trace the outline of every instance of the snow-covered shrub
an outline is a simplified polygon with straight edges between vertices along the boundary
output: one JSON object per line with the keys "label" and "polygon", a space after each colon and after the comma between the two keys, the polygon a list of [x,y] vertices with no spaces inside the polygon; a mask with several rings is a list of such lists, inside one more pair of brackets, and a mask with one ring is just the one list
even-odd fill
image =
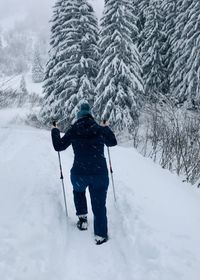
{"label": "snow-covered shrub", "polygon": [[28,102],[30,106],[31,104],[31,107],[38,107],[42,105],[43,98],[37,94],[33,92],[34,93],[30,93],[28,97]]}
{"label": "snow-covered shrub", "polygon": [[41,121],[39,117],[39,112],[40,108],[38,106],[38,108],[34,110],[34,111],[27,115],[26,121],[25,121],[27,125],[28,125],[38,128],[44,128],[46,129],[47,127],[46,126],[44,127],[44,125]]}
{"label": "snow-covered shrub", "polygon": [[156,162],[160,163],[162,167],[168,169],[173,172],[175,172],[179,175],[184,177],[185,180],[194,184],[200,179],[200,122],[199,111],[193,112],[180,108],[178,110],[174,104],[166,101],[165,103],[147,103],[140,118],[140,123],[138,129],[132,139],[136,148],[145,156],[150,157]]}
{"label": "snow-covered shrub", "polygon": [[17,107],[18,101],[18,96],[16,90],[11,90],[12,89],[8,90],[0,90],[0,109],[4,108],[13,107]]}

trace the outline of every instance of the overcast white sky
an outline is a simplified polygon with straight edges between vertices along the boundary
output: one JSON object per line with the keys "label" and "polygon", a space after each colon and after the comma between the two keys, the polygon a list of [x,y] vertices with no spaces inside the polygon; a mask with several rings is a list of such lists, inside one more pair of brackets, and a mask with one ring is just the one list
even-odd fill
{"label": "overcast white sky", "polygon": [[0,3],[0,17],[3,18],[14,15],[19,14],[20,14],[26,11],[29,14],[33,14],[37,13],[41,14],[48,15],[50,11],[50,7],[53,5],[54,1],[55,0],[1,0]]}
{"label": "overcast white sky", "polygon": [[[14,21],[17,17],[18,21],[20,18],[24,18],[26,15],[26,18],[28,25],[32,25],[32,26],[40,24],[45,25],[49,22],[48,21],[52,14],[51,9],[56,0],[0,0],[0,25],[5,25],[5,23]],[[102,13],[104,2],[104,0],[88,0],[93,4],[96,11],[98,17],[100,17]]]}

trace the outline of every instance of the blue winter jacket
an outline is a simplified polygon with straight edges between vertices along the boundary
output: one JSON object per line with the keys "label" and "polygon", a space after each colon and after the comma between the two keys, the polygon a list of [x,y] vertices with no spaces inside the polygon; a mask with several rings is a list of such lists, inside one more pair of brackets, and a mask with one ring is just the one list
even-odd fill
{"label": "blue winter jacket", "polygon": [[103,127],[97,124],[91,116],[87,115],[88,116],[82,118],[75,122],[65,134],[61,139],[59,129],[55,128],[52,129],[52,140],[55,151],[60,151],[64,150],[72,144],[75,156],[73,166],[71,170],[71,174],[82,175],[95,175],[106,174],[108,173],[105,156],[104,155],[104,144],[109,147],[117,145],[117,141],[114,134],[109,127]]}

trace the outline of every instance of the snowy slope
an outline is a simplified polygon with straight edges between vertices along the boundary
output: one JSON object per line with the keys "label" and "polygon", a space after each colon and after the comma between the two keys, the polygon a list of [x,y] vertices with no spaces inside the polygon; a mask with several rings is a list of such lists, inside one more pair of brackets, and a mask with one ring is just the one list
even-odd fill
{"label": "snowy slope", "polygon": [[[3,90],[18,90],[20,87],[20,83],[22,76],[23,75],[12,75],[14,76],[0,78],[0,89]],[[29,93],[35,93],[41,96],[42,96],[43,92],[43,83],[34,83],[32,80],[31,74],[30,73],[26,73],[24,76],[26,84],[26,87]]]}
{"label": "snowy slope", "polygon": [[191,186],[182,184],[178,178],[138,154],[134,149],[118,147],[111,149],[118,201],[115,206],[111,186],[108,195],[108,207],[110,238],[109,242],[99,247],[93,244],[92,217],[90,213],[90,224],[88,232],[79,232],[75,226],[76,219],[72,199],[72,190],[69,178],[69,172],[73,159],[73,154],[71,148],[61,154],[65,172],[65,179],[70,220],[66,221],[56,152],[52,148],[49,132],[28,127],[20,123],[20,111],[0,110],[0,117],[0,259],[0,279],[5,280],[91,280],[112,280],[198,280],[200,273],[199,265],[200,261],[200,195]]}

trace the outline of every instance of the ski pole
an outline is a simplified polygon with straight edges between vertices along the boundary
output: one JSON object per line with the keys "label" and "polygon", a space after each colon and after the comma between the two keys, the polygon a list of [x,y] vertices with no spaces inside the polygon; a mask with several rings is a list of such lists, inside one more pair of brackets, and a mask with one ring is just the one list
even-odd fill
{"label": "ski pole", "polygon": [[115,188],[114,179],[112,166],[111,157],[110,151],[109,147],[107,147],[109,162],[109,163],[111,178],[112,182],[113,192],[115,203],[117,201],[116,196]]}
{"label": "ski pole", "polygon": [[[109,163],[111,178],[112,182],[113,192],[115,202],[117,201],[116,196],[115,188],[114,179],[112,165],[111,156],[109,147],[107,147],[107,148]],[[104,124],[106,124],[106,120],[104,118],[103,123]]]}
{"label": "ski pole", "polygon": [[66,217],[68,218],[68,214],[67,205],[66,198],[65,189],[64,182],[64,178],[62,170],[62,166],[60,152],[58,152],[59,163],[60,171],[60,178],[62,182],[63,195],[64,199],[65,209],[66,213]]}

